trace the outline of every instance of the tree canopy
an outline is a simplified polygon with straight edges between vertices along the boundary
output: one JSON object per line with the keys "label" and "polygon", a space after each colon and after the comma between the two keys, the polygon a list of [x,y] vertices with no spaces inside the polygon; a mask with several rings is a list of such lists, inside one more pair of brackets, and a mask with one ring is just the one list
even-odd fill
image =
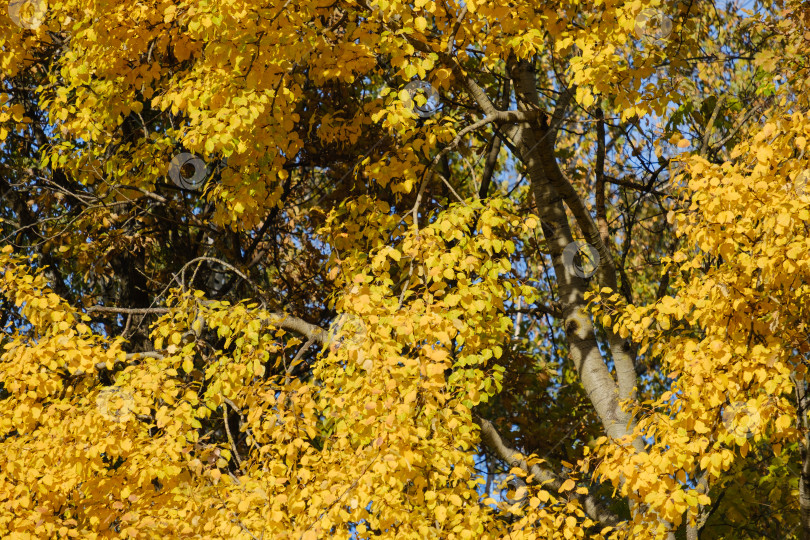
{"label": "tree canopy", "polygon": [[613,0],[409,0],[9,0],[0,26],[0,538],[210,538],[689,539],[810,539],[810,430],[807,361],[810,350],[810,159],[809,6],[799,1]]}

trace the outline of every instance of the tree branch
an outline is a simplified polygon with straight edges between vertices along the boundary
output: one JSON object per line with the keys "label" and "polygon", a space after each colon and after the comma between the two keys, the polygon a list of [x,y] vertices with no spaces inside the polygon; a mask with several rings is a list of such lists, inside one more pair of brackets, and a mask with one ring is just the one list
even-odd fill
{"label": "tree branch", "polygon": [[[328,333],[317,325],[311,324],[299,318],[284,313],[272,312],[268,317],[261,319],[262,326],[273,326],[298,333],[316,341],[323,345],[328,344]],[[89,313],[94,312],[114,314],[165,314],[169,312],[169,308],[131,308],[100,306],[91,306],[85,310]],[[204,305],[210,305],[214,302],[209,300],[201,302]],[[146,355],[143,353],[132,353],[135,354]]]}
{"label": "tree branch", "polygon": [[[529,467],[526,461],[520,458],[517,451],[506,446],[492,423],[485,419],[479,417],[481,430],[481,440],[501,458],[512,467],[519,467],[534,477],[541,485],[550,487],[558,492],[564,481],[553,471],[535,464]],[[621,522],[620,518],[608,510],[597,498],[590,494],[581,494],[574,492],[568,492],[567,494],[579,501],[585,511],[591,518],[605,525],[616,526]]]}

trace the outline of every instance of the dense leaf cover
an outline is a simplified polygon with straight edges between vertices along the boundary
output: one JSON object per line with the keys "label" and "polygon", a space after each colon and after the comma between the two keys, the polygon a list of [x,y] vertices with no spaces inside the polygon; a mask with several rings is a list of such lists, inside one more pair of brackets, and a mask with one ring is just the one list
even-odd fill
{"label": "dense leaf cover", "polygon": [[259,538],[780,539],[810,538],[810,433],[806,363],[810,349],[810,200],[808,59],[810,8],[798,2],[619,1],[247,0],[11,0],[0,18],[0,488],[0,538]]}

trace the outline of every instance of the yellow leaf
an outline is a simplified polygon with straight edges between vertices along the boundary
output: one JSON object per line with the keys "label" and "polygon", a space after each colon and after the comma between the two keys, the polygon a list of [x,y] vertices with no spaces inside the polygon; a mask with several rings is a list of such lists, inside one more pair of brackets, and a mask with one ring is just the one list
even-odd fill
{"label": "yellow leaf", "polygon": [[562,492],[569,491],[575,487],[575,483],[572,479],[568,479],[560,486],[559,491]]}

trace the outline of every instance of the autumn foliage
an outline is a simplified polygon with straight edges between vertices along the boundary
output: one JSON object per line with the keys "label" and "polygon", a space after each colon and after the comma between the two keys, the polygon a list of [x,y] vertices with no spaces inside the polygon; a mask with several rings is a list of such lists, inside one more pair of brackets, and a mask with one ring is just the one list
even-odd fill
{"label": "autumn foliage", "polygon": [[798,2],[598,1],[269,0],[139,1],[9,0],[0,23],[0,538],[212,538],[689,539],[810,539],[810,429],[807,361],[810,350],[810,115],[808,58],[810,9]]}

